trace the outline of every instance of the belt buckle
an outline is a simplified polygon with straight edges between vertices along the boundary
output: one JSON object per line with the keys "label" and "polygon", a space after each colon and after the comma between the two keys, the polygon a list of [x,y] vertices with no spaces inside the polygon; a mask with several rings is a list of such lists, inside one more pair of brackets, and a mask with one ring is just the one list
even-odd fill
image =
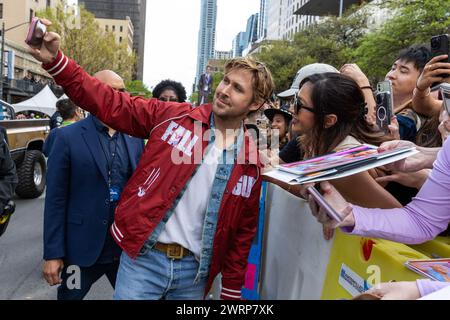
{"label": "belt buckle", "polygon": [[166,253],[167,257],[171,258],[172,259],[182,259],[183,257],[184,249],[185,248],[179,245],[169,244],[167,247],[167,251]]}

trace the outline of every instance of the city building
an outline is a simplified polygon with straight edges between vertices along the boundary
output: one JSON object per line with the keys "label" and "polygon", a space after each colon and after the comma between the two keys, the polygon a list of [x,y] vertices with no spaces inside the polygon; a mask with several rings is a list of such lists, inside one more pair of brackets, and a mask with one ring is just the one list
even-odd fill
{"label": "city building", "polygon": [[[143,79],[144,54],[145,38],[146,12],[146,0],[79,0],[79,3],[84,5],[87,10],[94,14],[96,18],[105,19],[126,20],[127,15],[131,20],[134,31],[133,36],[133,48],[137,55],[137,65],[135,78],[139,80]],[[123,37],[121,41],[125,41]]]}
{"label": "city building", "polygon": [[267,0],[267,16],[268,14],[267,23],[267,40],[278,40],[282,39],[281,31],[282,19],[282,8],[283,0]]}
{"label": "city building", "polygon": [[[281,39],[286,40],[291,40],[295,34],[304,29],[310,25],[315,23],[319,21],[320,17],[316,14],[308,14],[298,13],[300,8],[304,6],[309,0],[282,0],[281,20],[280,31]],[[324,1],[328,3],[335,2],[337,1]]]}
{"label": "city building", "polygon": [[229,51],[215,51],[214,59],[221,60],[228,60],[232,58],[233,56],[233,50]]}
{"label": "city building", "polygon": [[349,8],[354,5],[360,5],[365,2],[369,2],[372,0],[340,0],[336,1],[322,0],[304,0],[300,6],[301,7],[296,9],[295,14],[299,15],[322,16],[332,15],[335,16],[340,16]]}
{"label": "city building", "polygon": [[243,50],[245,49],[247,36],[246,33],[247,32],[239,32],[233,40],[232,47],[232,53],[233,51],[232,57],[238,57],[242,56]]}
{"label": "city building", "polygon": [[250,45],[258,40],[258,22],[259,14],[257,13],[250,16],[247,21],[246,36],[247,36],[246,43],[246,47]]}
{"label": "city building", "polygon": [[268,12],[269,0],[260,0],[260,8],[258,26],[258,41],[262,41],[266,39],[267,39],[268,25],[268,18],[269,20]]}
{"label": "city building", "polygon": [[217,0],[201,0],[200,27],[198,41],[197,66],[196,77],[195,84],[199,81],[200,77],[205,71],[208,60],[214,58],[215,50],[216,25],[217,17]]}
{"label": "city building", "polygon": [[97,18],[95,19],[99,25],[101,29],[107,32],[112,32],[114,35],[117,43],[121,44],[126,42],[128,51],[131,54],[133,50],[133,44],[134,28],[131,19],[127,16],[125,20],[115,19],[107,19]]}
{"label": "city building", "polygon": [[259,13],[257,13],[250,16],[247,22],[246,35],[246,40],[244,48],[242,55],[245,56],[253,52],[254,48],[259,45],[257,44],[258,36],[258,31]]}

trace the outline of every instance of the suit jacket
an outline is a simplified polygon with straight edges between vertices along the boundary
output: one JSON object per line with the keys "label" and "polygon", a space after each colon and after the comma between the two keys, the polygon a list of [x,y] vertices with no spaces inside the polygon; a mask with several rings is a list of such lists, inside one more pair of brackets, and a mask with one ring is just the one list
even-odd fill
{"label": "suit jacket", "polygon": [[[198,83],[198,88],[200,92],[205,92],[210,93],[212,88],[213,77],[210,73],[208,81],[206,78],[206,73],[200,76],[199,85]],[[205,91],[204,88],[207,84],[208,88],[209,89]]]}
{"label": "suit jacket", "polygon": [[[44,260],[63,258],[70,264],[74,264],[84,267],[93,265],[101,254],[107,234],[110,208],[107,167],[105,157],[102,151],[96,128],[92,116],[66,127],[55,130],[55,140],[48,160],[47,183],[47,191],[45,200],[44,221]],[[144,147],[143,140],[124,135],[124,139],[133,172],[138,163]]]}

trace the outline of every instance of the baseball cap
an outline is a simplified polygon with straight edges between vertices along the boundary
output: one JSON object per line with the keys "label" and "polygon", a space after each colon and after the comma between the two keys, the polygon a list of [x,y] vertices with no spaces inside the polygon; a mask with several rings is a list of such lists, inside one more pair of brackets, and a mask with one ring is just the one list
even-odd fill
{"label": "baseball cap", "polygon": [[295,95],[298,91],[303,80],[308,77],[314,74],[317,74],[330,72],[339,73],[337,69],[330,65],[321,63],[314,63],[305,66],[299,69],[293,82],[290,89],[287,90],[278,94],[278,97],[283,98],[287,98]]}

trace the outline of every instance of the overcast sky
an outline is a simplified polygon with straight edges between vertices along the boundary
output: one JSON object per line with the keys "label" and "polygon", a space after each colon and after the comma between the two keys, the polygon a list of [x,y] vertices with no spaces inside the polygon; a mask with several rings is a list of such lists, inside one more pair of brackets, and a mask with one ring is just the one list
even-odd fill
{"label": "overcast sky", "polygon": [[[146,41],[144,67],[144,81],[150,88],[155,86],[159,81],[169,78],[182,82],[188,92],[191,93],[196,71],[198,36],[200,21],[200,0],[147,0],[147,12]],[[218,0],[218,11],[216,31],[216,50],[231,50],[233,39],[237,33],[246,29],[247,20],[251,14],[259,12],[260,0]]]}

